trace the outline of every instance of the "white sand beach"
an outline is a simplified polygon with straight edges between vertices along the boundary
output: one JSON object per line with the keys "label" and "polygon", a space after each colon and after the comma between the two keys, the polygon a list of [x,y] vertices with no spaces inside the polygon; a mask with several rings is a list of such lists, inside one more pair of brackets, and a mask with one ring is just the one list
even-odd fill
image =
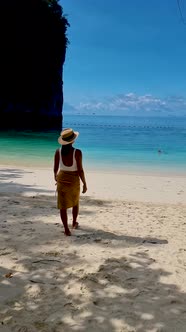
{"label": "white sand beach", "polygon": [[[72,231],[72,237],[65,237],[56,204],[55,189],[52,169],[14,168],[0,166],[0,205],[1,209],[0,228],[0,332],[60,332],[77,331],[158,332],[186,332],[186,176],[156,175],[98,172],[100,171],[86,173],[88,188],[86,195],[81,195],[79,220],[80,228]],[[71,216],[69,211],[69,222],[71,225]]]}

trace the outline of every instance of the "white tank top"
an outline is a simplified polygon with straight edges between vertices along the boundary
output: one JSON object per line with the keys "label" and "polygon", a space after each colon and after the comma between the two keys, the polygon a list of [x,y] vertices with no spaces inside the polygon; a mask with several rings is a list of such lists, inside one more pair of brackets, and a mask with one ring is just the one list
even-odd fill
{"label": "white tank top", "polygon": [[60,159],[59,160],[59,164],[60,170],[67,171],[77,171],[77,163],[75,157],[75,153],[76,149],[74,149],[73,156],[73,162],[72,166],[66,166],[63,164],[61,152],[61,147],[59,150]]}

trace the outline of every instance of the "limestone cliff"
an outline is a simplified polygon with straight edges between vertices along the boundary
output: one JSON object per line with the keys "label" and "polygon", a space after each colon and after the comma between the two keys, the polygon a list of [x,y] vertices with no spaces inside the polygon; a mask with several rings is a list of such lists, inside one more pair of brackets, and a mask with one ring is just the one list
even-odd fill
{"label": "limestone cliff", "polygon": [[0,0],[0,81],[1,85],[0,92],[0,129],[29,129],[33,130],[50,129],[56,129],[61,130],[63,97],[62,80],[62,72],[68,41],[66,35],[67,28],[69,24],[66,18],[63,14],[63,9],[59,4],[58,0]]}

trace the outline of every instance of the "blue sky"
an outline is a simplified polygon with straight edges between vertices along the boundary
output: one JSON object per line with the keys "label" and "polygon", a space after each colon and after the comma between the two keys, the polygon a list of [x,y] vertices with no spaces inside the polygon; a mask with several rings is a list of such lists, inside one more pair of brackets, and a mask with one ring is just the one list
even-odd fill
{"label": "blue sky", "polygon": [[[66,61],[64,67],[64,97],[65,101],[64,110],[73,110],[81,112],[90,112],[96,110],[96,112],[119,112],[125,114],[141,114],[145,112],[186,114],[186,27],[181,20],[177,0],[61,0],[61,4],[71,26],[68,30],[68,36],[70,43],[67,50]],[[180,0],[181,9],[186,21],[186,0]]]}

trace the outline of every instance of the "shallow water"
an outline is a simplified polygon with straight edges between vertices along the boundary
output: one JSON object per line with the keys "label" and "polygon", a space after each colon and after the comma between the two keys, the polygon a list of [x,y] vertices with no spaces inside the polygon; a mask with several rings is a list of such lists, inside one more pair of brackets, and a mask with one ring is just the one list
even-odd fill
{"label": "shallow water", "polygon": [[[74,146],[83,150],[84,160],[84,165],[89,169],[96,169],[115,170],[119,171],[128,170],[134,171],[139,170],[153,170],[163,172],[169,171],[180,172],[185,172],[186,160],[186,118],[177,118],[173,117],[165,118],[145,118],[114,116],[98,116],[92,115],[88,116],[76,115],[64,115],[64,120],[63,127],[70,127],[80,132],[80,134]],[[21,132],[9,131],[0,133],[0,148],[1,164],[38,167],[52,167],[53,163],[53,156],[55,151],[59,146],[57,139],[60,133],[56,132],[44,133]]]}

